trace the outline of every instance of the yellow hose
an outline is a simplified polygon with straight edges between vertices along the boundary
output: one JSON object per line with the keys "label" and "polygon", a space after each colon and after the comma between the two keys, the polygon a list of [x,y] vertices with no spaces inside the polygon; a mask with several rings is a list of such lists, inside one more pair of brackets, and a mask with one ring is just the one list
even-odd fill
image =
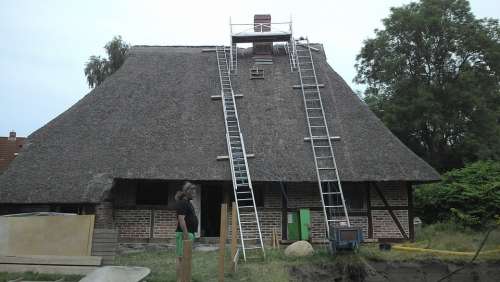
{"label": "yellow hose", "polygon": [[[392,247],[392,248],[396,250],[404,251],[417,252],[432,253],[437,254],[454,255],[463,256],[471,256],[475,255],[475,252],[467,252],[451,251],[441,250],[429,249],[413,247],[409,247],[400,245],[396,245]],[[500,253],[500,249],[495,249],[497,250],[482,251],[481,254],[487,254]]]}

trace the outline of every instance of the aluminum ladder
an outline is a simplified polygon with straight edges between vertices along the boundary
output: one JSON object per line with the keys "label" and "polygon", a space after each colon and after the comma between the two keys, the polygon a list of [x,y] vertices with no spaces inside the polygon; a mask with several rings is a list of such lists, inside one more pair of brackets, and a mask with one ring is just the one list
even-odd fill
{"label": "aluminum ladder", "polygon": [[[226,138],[231,171],[234,194],[237,211],[240,234],[240,241],[244,259],[246,262],[248,250],[261,249],[263,257],[265,257],[265,253],[257,210],[251,181],[243,138],[241,133],[239,121],[231,82],[228,58],[225,46],[216,46],[217,61],[221,88],[221,97],[223,108],[226,133]],[[249,246],[252,242],[257,244]]]}
{"label": "aluminum ladder", "polygon": [[313,154],[317,177],[318,184],[327,230],[327,235],[330,239],[330,228],[334,228],[340,226],[345,226],[350,227],[350,223],[338,171],[333,148],[333,138],[330,134],[325,116],[325,112],[320,92],[320,88],[308,39],[302,39],[296,41],[294,45],[296,62],[305,109],[308,129]]}
{"label": "aluminum ladder", "polygon": [[230,69],[233,74],[237,73],[238,65],[238,50],[236,42],[230,45],[230,60],[231,64],[230,65]]}

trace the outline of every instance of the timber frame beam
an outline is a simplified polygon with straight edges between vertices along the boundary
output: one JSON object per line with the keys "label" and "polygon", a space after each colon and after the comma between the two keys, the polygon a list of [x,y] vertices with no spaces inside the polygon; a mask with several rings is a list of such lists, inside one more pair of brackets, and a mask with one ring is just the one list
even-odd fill
{"label": "timber frame beam", "polygon": [[387,200],[383,194],[382,193],[378,185],[377,184],[372,182],[371,185],[375,190],[383,202],[386,210],[388,211],[394,222],[405,240],[406,240],[410,239],[404,230],[399,220],[395,215],[393,207],[390,206]]}

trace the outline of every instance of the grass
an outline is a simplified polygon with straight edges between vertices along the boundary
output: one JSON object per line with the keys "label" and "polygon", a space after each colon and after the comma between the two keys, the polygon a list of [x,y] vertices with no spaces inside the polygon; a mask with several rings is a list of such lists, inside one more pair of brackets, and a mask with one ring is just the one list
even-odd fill
{"label": "grass", "polygon": [[[317,252],[314,256],[307,258],[289,258],[284,255],[282,250],[267,250],[265,260],[261,260],[255,259],[250,262],[238,264],[238,269],[237,273],[230,273],[230,266],[229,253],[226,254],[225,270],[226,276],[226,281],[258,281],[263,282],[270,281],[291,281],[288,272],[288,267],[306,263],[329,262],[333,259],[324,252]],[[149,267],[152,272],[147,280],[151,282],[170,281],[175,281],[175,254],[171,251],[164,251],[162,252],[146,252],[124,255],[117,258],[116,263],[120,265],[143,266]],[[193,255],[192,267],[193,271],[192,275],[193,281],[216,281],[218,277],[218,251],[211,251],[209,252],[194,252]]]}
{"label": "grass", "polygon": [[[362,244],[358,254],[345,253],[332,257],[326,251],[326,247],[320,246],[315,247],[316,251],[313,256],[304,258],[292,258],[284,256],[283,249],[272,249],[266,250],[266,260],[255,260],[245,263],[241,262],[236,273],[230,273],[229,251],[226,257],[225,281],[256,281],[260,282],[273,281],[290,281],[297,278],[297,273],[301,275],[308,272],[323,272],[328,274],[333,271],[356,272],[365,261],[416,262],[442,261],[444,262],[463,263],[470,260],[471,256],[462,256],[401,251],[396,250],[386,251],[380,251],[377,244]],[[417,233],[417,237],[415,243],[404,243],[408,246],[453,251],[464,251],[475,252],[482,240],[485,233],[456,227],[452,224],[440,223],[425,227]],[[144,266],[152,270],[146,281],[152,282],[175,281],[175,253],[171,251],[143,252],[123,255],[116,257],[115,265]],[[193,255],[193,281],[217,281],[218,270],[217,266],[218,251],[207,252],[195,251]],[[22,277],[34,281],[60,279],[62,275],[33,274],[35,273],[14,274],[0,273],[0,282]],[[485,251],[500,248],[500,230],[497,229],[491,233],[483,249]],[[476,261],[500,262],[500,253],[493,253],[489,254],[481,254]],[[64,276],[66,281],[78,281],[80,276]]]}
{"label": "grass", "polygon": [[[417,236],[415,242],[404,244],[406,246],[410,246],[429,249],[469,252],[475,252],[478,248],[484,238],[486,231],[480,232],[458,226],[452,223],[437,223],[431,225],[425,226],[416,234]],[[491,250],[500,249],[500,227],[491,232],[482,250],[484,251]]]}
{"label": "grass", "polygon": [[24,279],[22,280],[37,281],[54,281],[56,280],[64,277],[64,281],[67,282],[74,282],[78,281],[83,277],[79,275],[68,275],[48,274],[34,273],[30,272],[20,273],[4,273],[0,272],[0,282],[4,282],[22,277]]}

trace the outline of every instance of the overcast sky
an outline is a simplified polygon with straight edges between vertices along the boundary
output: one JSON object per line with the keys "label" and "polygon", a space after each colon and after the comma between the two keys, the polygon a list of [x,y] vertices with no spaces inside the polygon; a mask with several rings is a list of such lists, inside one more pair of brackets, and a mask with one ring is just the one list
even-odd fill
{"label": "overcast sky", "polygon": [[[103,46],[115,35],[120,35],[132,45],[214,45],[229,44],[229,17],[237,23],[251,23],[255,13],[271,13],[274,21],[288,21],[292,15],[295,36],[308,36],[311,41],[323,43],[329,63],[355,90],[362,87],[353,83],[355,58],[361,47],[363,40],[373,36],[375,28],[382,28],[381,20],[389,15],[389,8],[412,2],[403,0],[369,0],[279,1],[261,0],[229,1],[104,1],[88,0],[84,1],[54,0],[38,1],[0,0],[0,104],[1,108],[0,123],[0,136],[7,136],[10,130],[16,130],[19,136],[27,136],[67,109],[89,92],[83,72],[84,65],[90,55],[104,55]],[[471,0],[471,7],[476,16],[500,18],[500,0]]]}

